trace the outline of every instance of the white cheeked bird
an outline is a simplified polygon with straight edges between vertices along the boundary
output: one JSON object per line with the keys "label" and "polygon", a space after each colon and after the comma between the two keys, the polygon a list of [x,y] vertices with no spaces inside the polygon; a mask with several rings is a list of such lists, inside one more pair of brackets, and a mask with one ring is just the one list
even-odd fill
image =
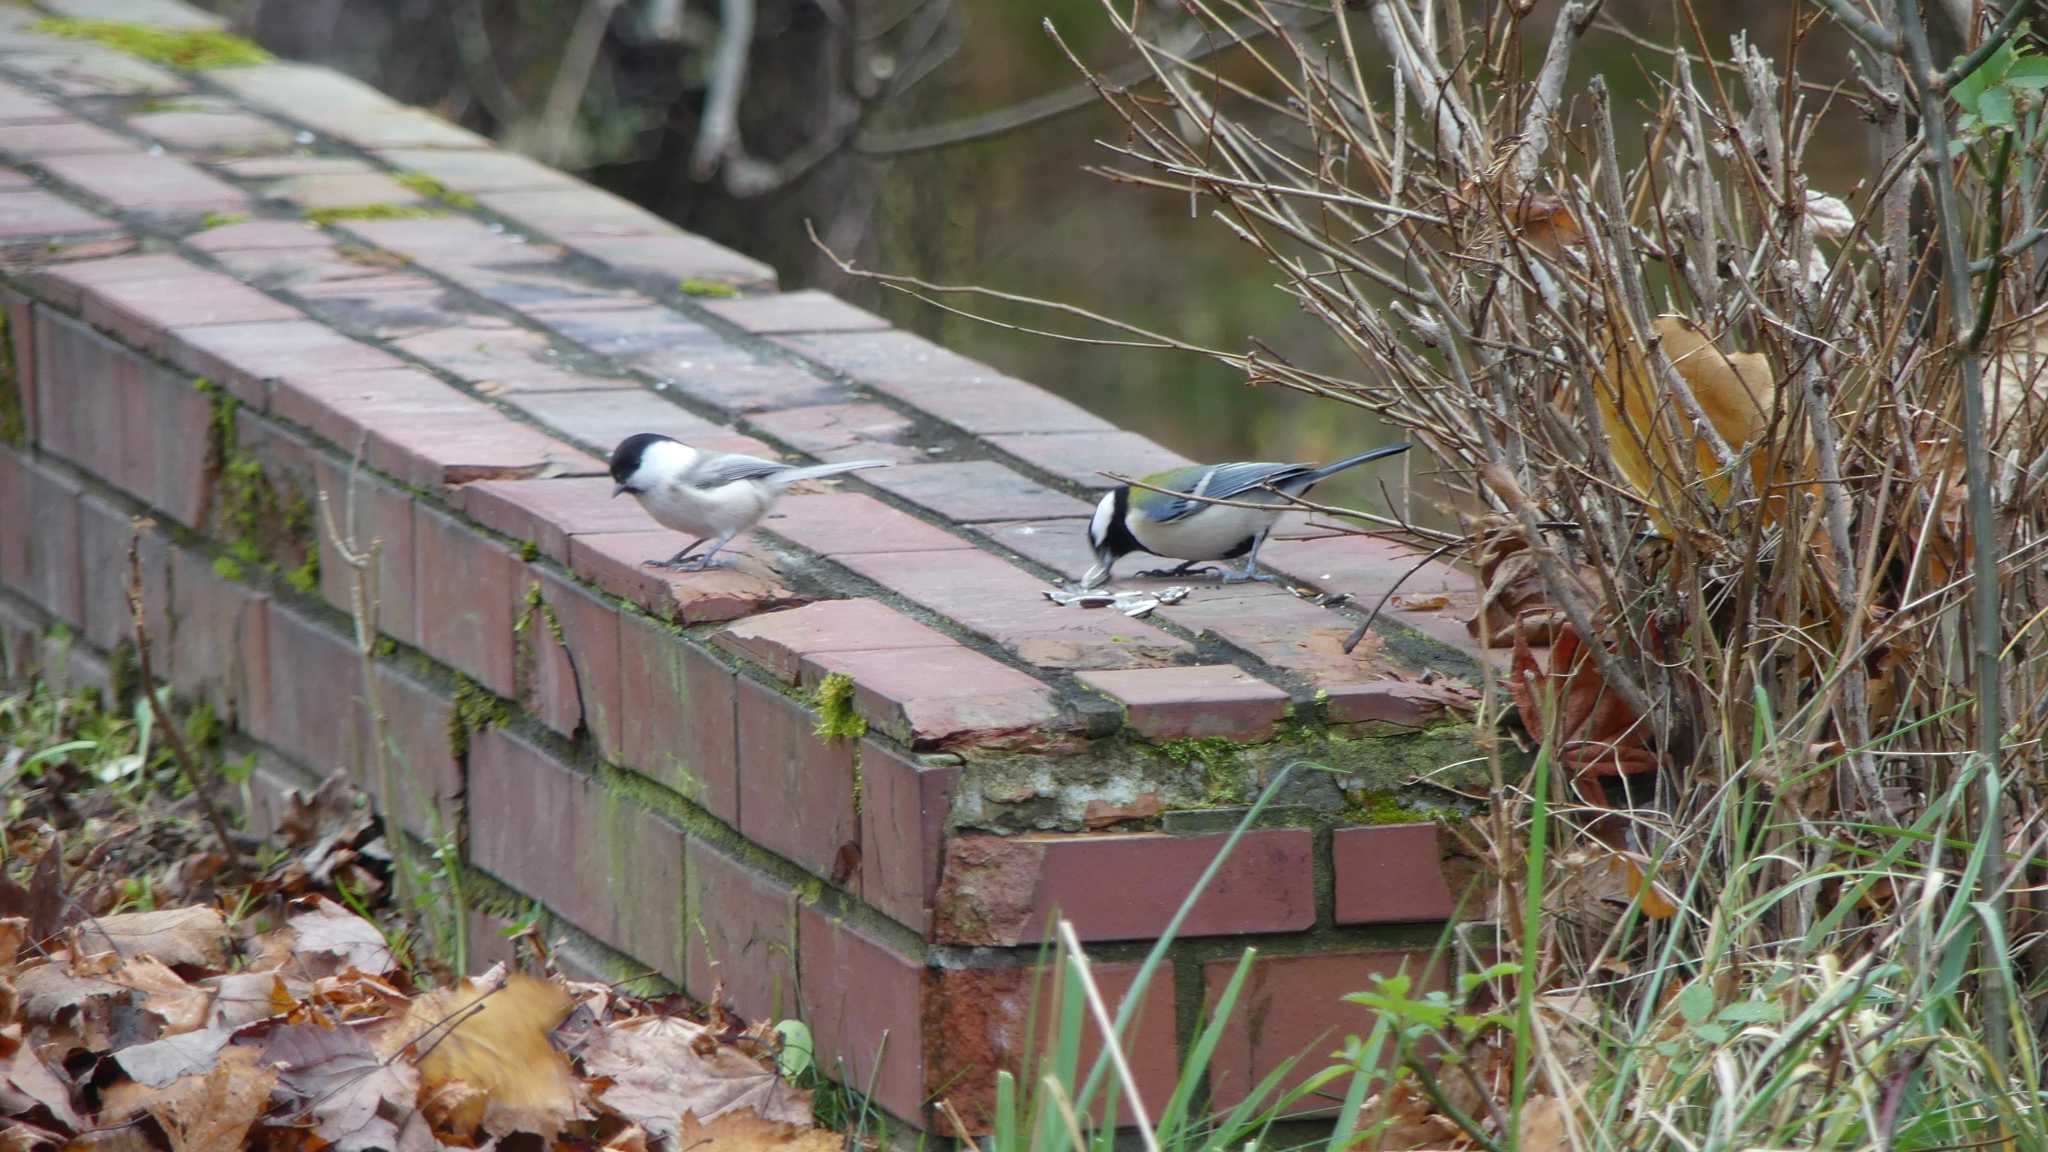
{"label": "white cheeked bird", "polygon": [[1097,560],[1081,584],[1090,589],[1107,579],[1115,562],[1127,553],[1140,552],[1184,562],[1161,575],[1181,575],[1206,562],[1245,557],[1244,568],[1222,575],[1230,583],[1272,578],[1257,572],[1258,550],[1293,498],[1301,497],[1320,482],[1344,470],[1405,451],[1409,445],[1397,443],[1324,465],[1248,462],[1184,466],[1142,478],[1148,487],[1119,486],[1101,498],[1089,525],[1088,538]]}
{"label": "white cheeked bird", "polygon": [[[614,497],[630,493],[661,526],[693,536],[693,542],[666,561],[650,561],[648,565],[696,572],[708,566],[716,553],[738,535],[757,523],[785,490],[798,482],[864,469],[889,466],[886,460],[865,460],[798,467],[750,456],[701,451],[662,434],[638,433],[621,440],[610,460]],[[711,548],[700,555],[690,555],[708,540]]]}

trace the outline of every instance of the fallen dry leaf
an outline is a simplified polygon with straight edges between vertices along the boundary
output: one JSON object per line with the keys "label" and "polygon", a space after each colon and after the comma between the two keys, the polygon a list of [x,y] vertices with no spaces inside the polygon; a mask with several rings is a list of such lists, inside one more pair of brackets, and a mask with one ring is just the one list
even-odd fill
{"label": "fallen dry leaf", "polygon": [[207,1021],[212,1026],[233,1029],[264,1019],[289,1013],[300,999],[292,994],[283,977],[275,972],[240,972],[211,978],[201,983],[211,1000],[211,1009]]}
{"label": "fallen dry leaf", "polygon": [[14,979],[23,1021],[41,1027],[49,1037],[66,1036],[87,1049],[104,1051],[154,1039],[161,1026],[156,1017],[135,1007],[135,991],[102,978],[73,976],[55,962],[21,971]]}
{"label": "fallen dry leaf", "polygon": [[262,1052],[252,1047],[231,1047],[222,1053],[212,1069],[201,1075],[187,1076],[171,1084],[148,1104],[148,1111],[161,1125],[175,1152],[238,1152],[252,1127],[268,1105],[271,1092],[279,1077],[276,1070],[262,1063]]}
{"label": "fallen dry leaf", "polygon": [[332,957],[339,970],[353,968],[368,975],[383,975],[395,967],[395,958],[381,931],[373,924],[326,897],[314,895],[301,905],[305,910],[290,917],[288,924],[294,934],[297,954]]}
{"label": "fallen dry leaf", "polygon": [[218,1028],[163,1037],[153,1042],[125,1048],[113,1053],[113,1060],[133,1081],[148,1087],[163,1087],[182,1078],[203,1075],[214,1067],[222,1049],[233,1036],[230,1032]]}
{"label": "fallen dry leaf", "polygon": [[[46,850],[31,874],[28,885],[24,887],[0,872],[0,917],[25,920],[27,939],[37,941],[46,940],[60,932],[67,922],[61,875],[62,857],[61,846],[53,842]],[[11,961],[15,951],[9,948],[4,957]]]}
{"label": "fallen dry leaf", "polygon": [[471,1085],[486,1096],[480,1121],[484,1130],[501,1135],[520,1130],[551,1137],[576,1115],[576,1083],[566,1058],[549,1043],[548,1034],[567,1014],[572,998],[563,986],[516,974],[497,987],[464,980],[455,987],[416,997],[402,1021],[384,1033],[380,1044],[387,1056],[408,1048],[416,1054],[422,1085],[430,1093],[455,1080]]}
{"label": "fallen dry leaf", "polygon": [[730,1047],[714,1044],[711,1030],[683,1019],[641,1016],[605,1027],[582,1056],[587,1073],[612,1081],[597,1096],[598,1103],[643,1128],[657,1140],[676,1136],[685,1114],[707,1122],[744,1110],[778,1124],[810,1125],[811,1115],[809,1096],[786,1085],[772,1068],[767,1068]]}
{"label": "fallen dry leaf", "polygon": [[170,1034],[193,1031],[203,1026],[213,997],[206,989],[188,983],[168,966],[153,956],[139,956],[122,960],[105,978],[143,993],[143,1005],[162,1019],[165,1033]]}
{"label": "fallen dry leaf", "polygon": [[13,1052],[4,1060],[0,1060],[0,1116],[20,1116],[40,1107],[47,1109],[53,1119],[73,1130],[82,1126],[71,1106],[69,1089],[40,1060],[30,1044],[20,1043],[19,1029],[17,1025],[12,1030],[16,1041]]}
{"label": "fallen dry leaf", "polygon": [[726,1113],[710,1123],[699,1123],[694,1115],[685,1117],[679,1129],[676,1147],[709,1152],[753,1152],[764,1149],[774,1149],[778,1152],[842,1152],[846,1138],[843,1134],[803,1125],[765,1120],[749,1109]]}
{"label": "fallen dry leaf", "polygon": [[1391,598],[1391,603],[1399,610],[1412,612],[1441,610],[1449,605],[1451,599],[1447,593],[1435,593],[1416,595],[1398,595]]}
{"label": "fallen dry leaf", "polygon": [[[1524,728],[1543,741],[1558,740],[1552,758],[1578,781],[1595,776],[1631,775],[1656,768],[1659,759],[1647,724],[1615,693],[1608,691],[1592,655],[1569,624],[1556,628],[1546,666],[1539,667],[1534,651],[1518,637],[1510,686]],[[1588,802],[1605,803],[1599,788],[1584,789]]]}
{"label": "fallen dry leaf", "polygon": [[1570,1152],[1571,1146],[1566,1129],[1563,1105],[1556,1097],[1545,1095],[1534,1095],[1526,1100],[1520,1121],[1518,1151],[1523,1152]]}
{"label": "fallen dry leaf", "polygon": [[219,970],[228,966],[229,936],[223,916],[215,909],[198,906],[158,911],[115,914],[96,918],[82,933],[88,945],[107,944],[123,957],[150,956],[168,965]]}
{"label": "fallen dry leaf", "polygon": [[289,1093],[316,1122],[317,1135],[343,1152],[397,1148],[399,1125],[414,1109],[420,1077],[415,1067],[402,1060],[383,1061],[359,1030],[304,1024],[279,1029],[271,1035],[265,1054],[266,1060],[280,1069],[279,1088]]}

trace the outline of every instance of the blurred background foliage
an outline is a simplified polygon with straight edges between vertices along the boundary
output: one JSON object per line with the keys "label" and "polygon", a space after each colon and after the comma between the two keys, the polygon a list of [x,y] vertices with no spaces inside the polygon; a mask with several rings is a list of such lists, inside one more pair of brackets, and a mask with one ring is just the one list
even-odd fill
{"label": "blurred background foliage", "polygon": [[[785,288],[821,287],[877,311],[896,324],[1044,386],[1197,459],[1325,459],[1387,438],[1370,414],[1290,392],[1250,389],[1228,368],[1191,355],[1070,343],[980,323],[841,273],[809,242],[804,222],[861,267],[1069,302],[1211,347],[1244,348],[1252,338],[1301,364],[1355,373],[1316,323],[1274,286],[1266,261],[1176,196],[1113,183],[1085,169],[1113,164],[1120,130],[1043,27],[1046,20],[1091,68],[1132,63],[1095,0],[210,0],[279,55],[331,65],[584,177],[778,268]],[[1777,54],[1815,17],[1811,7],[1771,0],[1610,0],[1574,61],[1575,80],[1604,73],[1615,94],[1624,151],[1643,148],[1639,125],[1651,120],[1666,62],[1652,47],[1700,35],[1719,57],[1739,32]],[[1875,138],[1846,115],[1808,151],[1811,173],[1874,171]],[[1847,43],[1825,24],[1804,33],[1798,62],[1810,86],[1848,81]],[[1356,474],[1325,487],[1323,497],[1381,508],[1383,478]],[[1185,26],[1188,51],[1216,51],[1174,3],[1140,0],[1140,19]],[[1529,68],[1540,58],[1557,0],[1536,0],[1521,43]],[[962,301],[1002,320],[1073,332],[1075,324],[1028,309]],[[733,132],[723,144],[705,139],[721,76],[730,82]],[[1328,7],[1313,2],[1298,9],[1305,35],[1328,35]],[[729,67],[744,42],[744,75]]]}

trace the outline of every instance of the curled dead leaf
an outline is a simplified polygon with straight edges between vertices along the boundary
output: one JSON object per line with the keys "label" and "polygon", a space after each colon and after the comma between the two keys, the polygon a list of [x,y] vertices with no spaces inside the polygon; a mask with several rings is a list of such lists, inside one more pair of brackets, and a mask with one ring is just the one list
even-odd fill
{"label": "curled dead leaf", "polygon": [[316,894],[301,904],[304,909],[287,921],[296,938],[296,949],[300,956],[323,956],[331,958],[336,972],[350,967],[369,975],[382,975],[395,967],[395,958],[381,931],[373,924],[331,900]]}
{"label": "curled dead leaf", "polygon": [[685,1114],[709,1122],[743,1111],[776,1124],[809,1125],[812,1117],[808,1095],[788,1086],[775,1071],[720,1043],[709,1028],[685,1020],[663,1017],[638,1017],[606,1027],[582,1056],[586,1072],[612,1082],[598,1093],[597,1102],[660,1139],[675,1137]]}
{"label": "curled dead leaf", "polygon": [[577,1115],[576,1084],[566,1059],[549,1043],[548,1034],[567,1014],[572,998],[561,985],[515,974],[498,987],[465,980],[453,987],[415,998],[405,1015],[380,1038],[380,1048],[389,1056],[407,1048],[415,1054],[423,1087],[430,1093],[452,1082],[463,1082],[485,1097],[477,1122],[495,1136],[524,1131],[550,1138]]}
{"label": "curled dead leaf", "polygon": [[156,1095],[146,1108],[163,1129],[175,1152],[236,1152],[243,1147],[250,1130],[269,1104],[271,1092],[279,1077],[276,1070],[262,1063],[262,1052],[252,1047],[231,1047],[222,1052],[213,1067],[204,1073],[181,1078]]}
{"label": "curled dead leaf", "polygon": [[[1660,760],[1647,723],[1618,695],[1608,689],[1591,652],[1567,623],[1557,628],[1546,661],[1540,666],[1531,647],[1517,637],[1510,690],[1524,727],[1541,741],[1556,741],[1551,750],[1553,761],[1570,772],[1575,781],[1583,783],[1590,777],[1629,775],[1654,769]],[[1604,796],[1599,788],[1580,788],[1586,801],[1605,804]]]}
{"label": "curled dead leaf", "polygon": [[223,915],[211,907],[197,906],[157,911],[115,914],[96,918],[82,933],[87,945],[109,945],[124,958],[149,955],[166,965],[218,970],[227,967],[230,939]]}

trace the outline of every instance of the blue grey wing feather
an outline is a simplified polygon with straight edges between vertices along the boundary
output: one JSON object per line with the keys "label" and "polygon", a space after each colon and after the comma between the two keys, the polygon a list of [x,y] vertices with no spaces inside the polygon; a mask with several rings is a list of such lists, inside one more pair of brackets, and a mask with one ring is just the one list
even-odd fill
{"label": "blue grey wing feather", "polygon": [[[1313,470],[1310,465],[1266,462],[1239,462],[1187,470],[1187,474],[1158,486],[1195,496],[1224,500],[1238,498],[1267,484],[1280,484]],[[1145,510],[1148,518],[1160,522],[1170,522],[1184,518],[1206,505],[1204,500],[1181,497],[1165,497],[1156,507]]]}
{"label": "blue grey wing feather", "polygon": [[737,481],[767,477],[787,470],[789,465],[738,454],[727,454],[700,460],[689,476],[688,483],[694,487],[713,488]]}

